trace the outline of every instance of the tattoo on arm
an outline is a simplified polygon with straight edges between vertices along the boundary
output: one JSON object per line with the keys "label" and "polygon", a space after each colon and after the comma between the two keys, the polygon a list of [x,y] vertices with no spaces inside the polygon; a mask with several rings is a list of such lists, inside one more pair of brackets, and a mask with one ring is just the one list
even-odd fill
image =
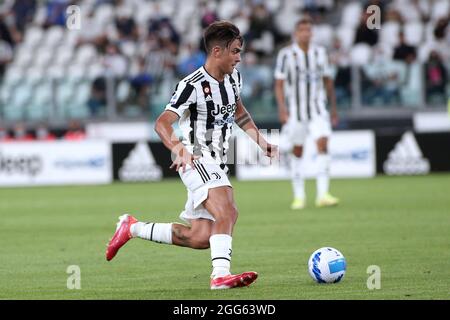
{"label": "tattoo on arm", "polygon": [[249,122],[252,120],[249,114],[246,112],[245,114],[240,117],[235,121],[238,126],[242,128]]}

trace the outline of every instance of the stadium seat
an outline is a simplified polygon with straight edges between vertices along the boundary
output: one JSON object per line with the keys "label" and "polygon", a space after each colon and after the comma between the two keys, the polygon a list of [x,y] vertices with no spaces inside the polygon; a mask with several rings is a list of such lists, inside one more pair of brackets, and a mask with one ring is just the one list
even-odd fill
{"label": "stadium seat", "polygon": [[37,26],[32,26],[27,29],[25,33],[24,41],[24,45],[29,48],[33,48],[34,47],[40,43],[44,36],[44,32],[42,28]]}
{"label": "stadium seat", "polygon": [[33,50],[23,45],[20,45],[16,51],[15,57],[13,62],[16,67],[21,68],[23,69],[28,67],[31,63],[33,59]]}
{"label": "stadium seat", "polygon": [[436,21],[442,18],[446,18],[449,14],[450,10],[450,2],[447,0],[439,0],[435,1],[432,7],[431,14],[431,20]]}
{"label": "stadium seat", "polygon": [[97,52],[94,46],[89,44],[84,44],[86,45],[82,45],[77,51],[76,54],[76,63],[82,65],[87,65],[93,62],[97,55]]}
{"label": "stadium seat", "polygon": [[350,58],[352,63],[358,66],[364,65],[369,63],[370,59],[371,59],[372,51],[369,45],[361,43],[357,44],[351,49],[350,54]]}
{"label": "stadium seat", "polygon": [[356,30],[351,27],[340,25],[336,30],[336,31],[335,35],[339,38],[344,49],[350,49],[352,46],[354,42],[355,36],[355,31]]}
{"label": "stadium seat", "polygon": [[39,67],[47,67],[50,63],[52,61],[53,55],[53,50],[49,47],[45,46],[41,46],[37,51],[35,54],[34,59],[34,64],[32,65]]}
{"label": "stadium seat", "polygon": [[59,44],[63,39],[64,34],[64,30],[63,27],[59,26],[51,26],[47,31],[45,35],[45,37],[43,45],[48,47],[51,48]]}
{"label": "stadium seat", "polygon": [[73,52],[73,48],[69,46],[64,45],[61,45],[55,50],[56,52],[54,61],[57,65],[61,66],[66,65],[70,63],[74,53]]}
{"label": "stadium seat", "polygon": [[362,6],[359,2],[355,1],[354,1],[345,5],[345,6],[342,11],[341,24],[342,25],[353,28],[356,28],[360,22],[360,18],[363,11]]}
{"label": "stadium seat", "polygon": [[419,46],[422,42],[423,40],[424,28],[423,24],[419,21],[415,22],[410,22],[405,24],[403,28],[405,36],[405,40],[407,44],[415,46]]}
{"label": "stadium seat", "polygon": [[221,19],[230,20],[233,16],[237,14],[240,9],[240,6],[238,2],[233,0],[222,0],[219,5],[217,9],[217,11]]}
{"label": "stadium seat", "polygon": [[51,81],[47,80],[37,85],[34,89],[34,93],[31,101],[27,105],[25,109],[27,119],[32,120],[40,120],[47,119],[51,115],[52,95],[53,93]]}
{"label": "stadium seat", "polygon": [[114,21],[114,8],[111,4],[103,3],[96,8],[95,16],[94,20],[95,19],[100,25],[105,26]]}
{"label": "stadium seat", "polygon": [[116,97],[118,102],[121,103],[126,101],[129,96],[130,92],[130,85],[129,81],[125,80],[123,80],[119,82],[119,83],[116,90]]}
{"label": "stadium seat", "polygon": [[88,68],[87,73],[87,78],[91,80],[95,80],[94,79],[103,75],[104,75],[107,70],[102,64],[98,63],[94,63]]}
{"label": "stadium seat", "polygon": [[120,43],[120,49],[122,53],[126,56],[131,59],[132,58],[137,54],[137,46],[135,42],[129,41],[125,41]]}
{"label": "stadium seat", "polygon": [[395,46],[398,45],[399,39],[400,26],[398,22],[389,21],[385,23],[381,26],[380,33],[380,43],[387,44],[391,46]]}
{"label": "stadium seat", "polygon": [[312,41],[316,43],[324,46],[328,46],[332,43],[334,34],[333,33],[333,29],[331,25],[327,24],[318,24],[320,25],[315,25],[313,29],[313,37]]}

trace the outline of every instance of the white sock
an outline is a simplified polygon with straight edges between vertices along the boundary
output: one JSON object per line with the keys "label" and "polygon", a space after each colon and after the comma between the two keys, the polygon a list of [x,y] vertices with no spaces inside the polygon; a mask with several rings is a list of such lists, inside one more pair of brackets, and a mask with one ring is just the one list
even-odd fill
{"label": "white sock", "polygon": [[132,236],[160,243],[172,244],[172,223],[151,223],[137,222],[132,225],[130,229]]}
{"label": "white sock", "polygon": [[297,157],[293,155],[291,155],[291,177],[294,195],[295,198],[300,198],[304,199],[305,198],[305,194],[303,168],[303,158],[301,157]]}
{"label": "white sock", "polygon": [[213,234],[209,239],[211,252],[211,256],[213,269],[211,276],[211,278],[215,278],[225,276],[230,274],[230,268],[232,248],[232,236],[225,234]]}
{"label": "white sock", "polygon": [[320,198],[324,196],[329,190],[329,174],[330,156],[327,154],[318,154],[317,159],[318,168],[317,177],[317,198]]}

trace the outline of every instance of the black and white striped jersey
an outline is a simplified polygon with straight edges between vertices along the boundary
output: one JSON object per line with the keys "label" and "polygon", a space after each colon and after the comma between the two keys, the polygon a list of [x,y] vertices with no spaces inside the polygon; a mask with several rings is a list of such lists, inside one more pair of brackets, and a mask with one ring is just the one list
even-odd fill
{"label": "black and white striped jersey", "polygon": [[175,112],[180,118],[178,123],[183,134],[183,143],[189,151],[195,155],[211,158],[216,161],[222,163],[226,163],[226,154],[229,147],[229,139],[232,133],[232,128],[235,118],[236,104],[240,97],[240,93],[242,86],[242,79],[240,73],[236,68],[231,75],[226,75],[223,81],[220,82],[214,78],[206,71],[203,66],[186,77],[177,84],[175,91],[169,103],[165,109]]}
{"label": "black and white striped jersey", "polygon": [[297,121],[307,121],[318,116],[329,115],[326,106],[327,100],[326,91],[324,87],[323,77],[327,76],[331,77],[331,72],[325,47],[318,46],[310,44],[307,54],[299,47],[297,43],[294,43],[281,49],[278,55],[275,70],[275,79],[280,79],[285,80],[285,95],[287,107],[289,108],[290,117],[294,117]]}

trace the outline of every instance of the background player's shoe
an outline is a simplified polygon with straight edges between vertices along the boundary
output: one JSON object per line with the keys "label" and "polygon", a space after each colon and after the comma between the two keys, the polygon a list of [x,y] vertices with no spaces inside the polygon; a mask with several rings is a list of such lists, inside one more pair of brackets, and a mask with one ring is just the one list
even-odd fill
{"label": "background player's shoe", "polygon": [[109,261],[113,259],[121,247],[132,238],[130,229],[131,225],[137,222],[137,219],[130,215],[126,214],[119,217],[119,221],[117,225],[116,231],[112,239],[109,241],[106,252],[106,259]]}
{"label": "background player's shoe", "polygon": [[339,203],[339,199],[333,196],[328,193],[327,192],[324,196],[319,199],[316,200],[316,206],[320,208],[320,207],[324,207],[335,206]]}
{"label": "background player's shoe", "polygon": [[258,276],[257,272],[250,271],[252,272],[245,272],[241,274],[235,275],[229,275],[212,279],[210,284],[212,290],[221,289],[228,289],[240,287],[248,286],[256,280]]}
{"label": "background player's shoe", "polygon": [[295,198],[292,203],[291,205],[291,209],[293,210],[297,210],[305,208],[305,202],[303,198]]}

